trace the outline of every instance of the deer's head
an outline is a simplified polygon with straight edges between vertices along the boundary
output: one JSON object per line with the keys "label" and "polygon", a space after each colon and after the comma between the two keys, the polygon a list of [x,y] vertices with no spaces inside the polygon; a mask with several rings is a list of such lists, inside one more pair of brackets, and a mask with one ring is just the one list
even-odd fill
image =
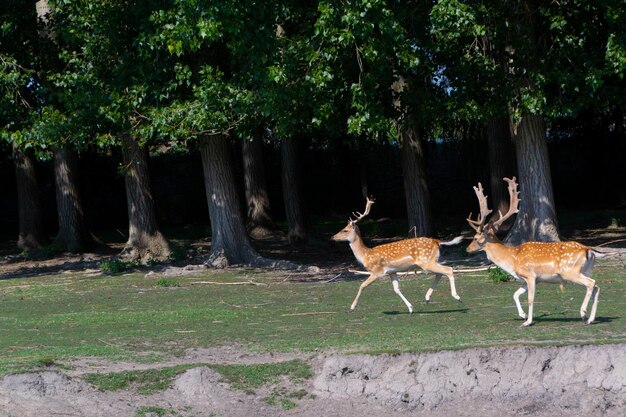
{"label": "deer's head", "polygon": [[514,214],[519,211],[519,192],[517,189],[516,177],[510,178],[503,178],[508,184],[510,199],[509,209],[506,214],[499,213],[499,219],[491,219],[487,222],[487,218],[493,211],[487,207],[487,196],[484,195],[484,191],[480,182],[473,187],[479,202],[480,212],[476,220],[472,219],[470,214],[467,219],[468,223],[476,232],[471,243],[466,249],[469,254],[481,250],[488,243],[499,242],[496,233],[504,222]]}
{"label": "deer's head", "polygon": [[352,242],[357,239],[358,236],[360,236],[360,232],[357,223],[363,218],[369,214],[371,207],[375,201],[373,197],[367,197],[366,207],[363,213],[356,212],[352,214],[357,218],[348,220],[348,224],[340,231],[331,238],[332,240],[337,241],[347,241]]}

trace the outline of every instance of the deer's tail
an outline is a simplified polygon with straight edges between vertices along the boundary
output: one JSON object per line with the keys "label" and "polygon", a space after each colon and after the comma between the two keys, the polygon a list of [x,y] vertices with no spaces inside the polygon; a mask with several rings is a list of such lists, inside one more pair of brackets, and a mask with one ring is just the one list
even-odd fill
{"label": "deer's tail", "polygon": [[460,243],[461,243],[464,238],[464,236],[458,236],[453,239],[449,241],[443,242],[445,241],[440,241],[439,244],[441,246],[447,246],[456,245]]}

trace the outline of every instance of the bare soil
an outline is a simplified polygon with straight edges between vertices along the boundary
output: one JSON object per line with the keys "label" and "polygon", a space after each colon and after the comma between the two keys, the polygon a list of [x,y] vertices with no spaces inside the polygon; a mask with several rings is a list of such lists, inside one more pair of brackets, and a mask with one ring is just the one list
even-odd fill
{"label": "bare soil", "polygon": [[[395,355],[345,355],[329,352],[308,355],[297,353],[258,354],[236,347],[225,347],[187,351],[184,355],[162,363],[145,364],[96,360],[89,358],[78,359],[71,363],[72,370],[51,368],[45,371],[6,376],[0,380],[0,417],[91,416],[137,416],[139,410],[155,407],[169,412],[164,415],[189,417],[202,416],[340,416],[344,417],[403,416],[500,416],[504,415],[533,416],[626,416],[626,345],[593,346],[496,348]],[[284,361],[299,357],[312,365],[315,377],[298,385],[286,379],[250,392],[239,391],[230,386],[211,367],[201,366],[190,369],[179,376],[167,390],[151,395],[142,395],[130,390],[103,392],[81,379],[83,375],[95,372],[103,373],[187,364],[251,364]],[[51,259],[23,257],[10,246],[0,247],[0,279],[64,273],[100,273],[99,264],[122,249],[113,245],[90,254],[80,255],[64,254]],[[346,245],[330,248],[325,241],[293,250],[280,239],[257,241],[260,252],[265,256],[320,267],[300,273],[301,279],[334,279],[355,264]],[[591,245],[624,238],[626,234],[624,227],[571,233],[572,238]],[[202,267],[202,257],[192,257],[183,263],[149,268],[146,273],[169,275],[194,273]],[[301,391],[307,392],[305,398],[293,399],[297,407],[285,410],[278,404],[269,404],[267,398],[277,393]],[[485,262],[484,258],[463,259],[452,254],[454,267],[476,266]],[[193,242],[193,253],[197,253],[197,246],[208,246],[209,242]]]}
{"label": "bare soil", "polygon": [[[286,380],[249,392],[236,390],[223,381],[220,375],[210,367],[200,366],[191,369],[178,376],[167,390],[151,395],[142,395],[130,390],[101,392],[80,378],[85,373],[143,369],[146,365],[84,360],[74,362],[72,371],[54,370],[5,376],[0,382],[0,415],[10,417],[75,416],[135,416],[142,407],[157,407],[171,412],[165,415],[190,417],[211,415],[237,417],[260,416],[358,416],[362,417],[387,416],[497,416],[506,415],[559,416],[623,416],[626,412],[626,345],[534,347],[498,348],[396,355],[357,355],[323,354],[307,357],[297,354],[255,354],[236,348],[224,348],[188,351],[185,356],[165,363],[151,364],[150,368],[185,363],[264,363],[287,360],[300,357],[312,365],[316,377],[300,385]],[[306,392],[305,398],[293,401],[298,405],[289,411],[265,400],[276,392],[294,392],[299,390]]]}

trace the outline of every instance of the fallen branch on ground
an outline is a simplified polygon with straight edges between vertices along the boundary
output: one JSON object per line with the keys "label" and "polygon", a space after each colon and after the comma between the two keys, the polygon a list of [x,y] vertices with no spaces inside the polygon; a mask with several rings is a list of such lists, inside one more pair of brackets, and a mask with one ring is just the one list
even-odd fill
{"label": "fallen branch on ground", "polygon": [[336,312],[307,312],[303,313],[295,313],[281,314],[281,317],[290,316],[297,316],[312,315],[331,314],[336,314]]}
{"label": "fallen branch on ground", "polygon": [[191,285],[250,285],[265,286],[269,284],[254,282],[255,281],[235,282],[225,282],[205,281],[194,281],[196,282],[191,282]]}
{"label": "fallen branch on ground", "polygon": [[[465,269],[454,269],[453,272],[456,273],[469,273],[474,272],[485,271],[493,267],[493,264],[488,266]],[[419,271],[415,271],[397,272],[398,275],[423,274],[430,273],[427,271],[421,270]],[[357,270],[349,269],[348,272],[349,272],[361,275],[369,275],[369,272]]]}

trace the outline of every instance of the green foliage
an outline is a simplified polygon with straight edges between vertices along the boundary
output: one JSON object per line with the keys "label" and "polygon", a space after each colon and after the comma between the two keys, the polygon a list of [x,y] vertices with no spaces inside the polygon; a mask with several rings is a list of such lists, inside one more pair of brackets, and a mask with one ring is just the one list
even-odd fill
{"label": "green foliage", "polygon": [[158,287],[166,287],[164,288],[171,287],[180,287],[180,283],[178,280],[166,278],[161,278],[154,284]]}
{"label": "green foliage", "polygon": [[[348,133],[356,135],[362,134],[372,138],[397,138],[396,128],[409,118],[417,120],[425,126],[429,126],[437,107],[436,94],[421,80],[429,78],[433,70],[429,52],[430,38],[424,24],[427,18],[427,9],[414,2],[396,4],[383,1],[328,2],[321,0],[318,7],[319,16],[315,23],[313,42],[318,45],[317,52],[311,56],[309,65],[315,75],[310,78],[321,96],[332,97],[333,102],[342,103],[345,107]],[[401,78],[406,87],[392,89]],[[320,112],[320,119],[327,120],[331,117]]]}
{"label": "green foliage", "polygon": [[500,283],[507,282],[511,280],[511,278],[509,274],[498,267],[492,267],[488,269],[488,275],[490,280],[495,283]]}
{"label": "green foliage", "polygon": [[[414,119],[422,130],[444,137],[470,121],[482,122],[508,108],[517,119],[526,111],[558,118],[590,109],[603,114],[625,107],[622,83],[626,66],[624,30],[626,14],[620,1],[592,2],[569,0],[557,3],[495,2],[440,0],[432,4],[414,1],[394,2],[379,0],[297,2],[213,1],[158,1],[96,2],[49,0],[54,10],[47,30],[55,36],[41,37],[32,3],[1,8],[0,45],[0,139],[35,151],[40,158],[49,158],[52,150],[60,145],[104,150],[115,145],[120,134],[133,134],[143,145],[169,144],[155,149],[184,149],[193,138],[214,133],[233,133],[244,138],[260,125],[271,127],[275,139],[306,134],[337,139],[396,139],[398,126]],[[406,87],[392,91],[392,85],[402,78]]]}
{"label": "green foliage", "polygon": [[[443,78],[448,82],[451,111],[460,117],[483,120],[500,113],[507,107],[514,121],[518,121],[525,111],[549,118],[575,115],[584,110],[603,113],[624,105],[624,99],[615,95],[624,71],[624,43],[617,47],[614,39],[623,39],[626,12],[613,1],[592,3],[576,0],[569,0],[564,3],[544,3],[532,5],[528,2],[512,2],[486,3],[477,1],[439,0],[430,12],[431,31],[436,40],[434,51],[441,62]],[[607,99],[610,95],[615,99],[611,104]]]}
{"label": "green foliage", "polygon": [[100,263],[100,269],[106,272],[113,274],[117,274],[121,273],[138,266],[138,263],[135,261],[125,261],[118,258],[111,258],[110,260],[104,261]]}

